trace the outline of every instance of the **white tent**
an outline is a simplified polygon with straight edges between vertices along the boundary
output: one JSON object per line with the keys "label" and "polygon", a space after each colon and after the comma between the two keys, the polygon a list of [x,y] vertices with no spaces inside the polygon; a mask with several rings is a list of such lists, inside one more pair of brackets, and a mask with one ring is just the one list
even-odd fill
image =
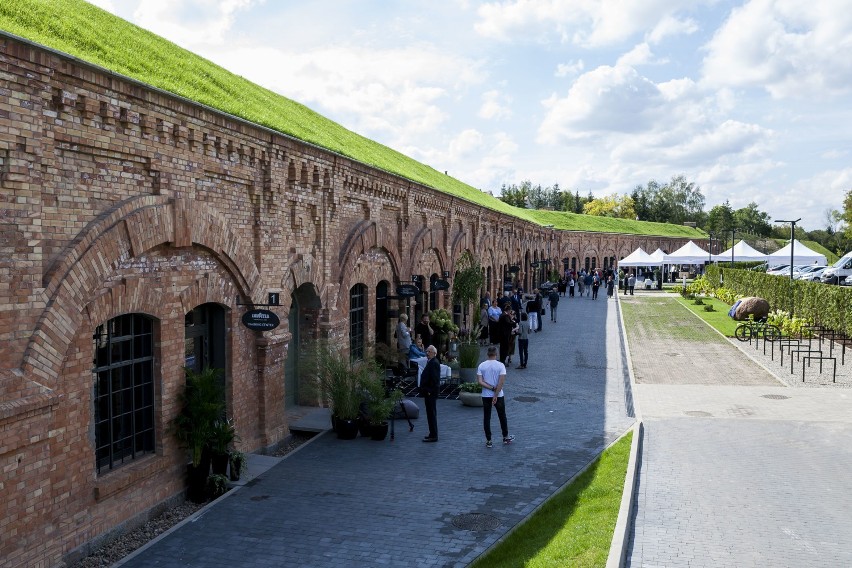
{"label": "white tent", "polygon": [[641,248],[638,248],[629,255],[618,262],[618,267],[634,267],[655,266],[659,266],[663,263],[655,259]]}
{"label": "white tent", "polygon": [[[712,261],[731,261],[732,257],[732,248],[733,250],[733,258],[734,262],[762,261],[766,260],[767,256],[750,246],[744,240],[740,240],[735,246],[717,255],[712,256]],[[789,250],[788,252],[788,262],[789,260]]]}
{"label": "white tent", "polygon": [[666,254],[662,249],[658,248],[657,250],[649,255],[661,264],[664,263]]}
{"label": "white tent", "polygon": [[[804,265],[815,264],[822,266],[827,265],[827,260],[825,256],[808,248],[797,240],[794,239],[792,247],[794,265]],[[766,259],[770,266],[775,265],[789,264],[791,259],[791,245],[789,242],[786,246],[772,254],[767,255]]]}
{"label": "white tent", "polygon": [[668,255],[665,255],[665,263],[670,264],[703,264],[709,261],[710,257],[709,253],[697,245],[692,241],[690,241],[679,249]]}

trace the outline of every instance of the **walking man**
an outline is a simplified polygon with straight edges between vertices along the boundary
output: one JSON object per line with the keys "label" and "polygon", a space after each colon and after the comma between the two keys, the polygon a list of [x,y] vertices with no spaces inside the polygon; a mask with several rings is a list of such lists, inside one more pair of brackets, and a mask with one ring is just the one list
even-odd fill
{"label": "walking man", "polygon": [[550,305],[550,314],[552,322],[556,322],[557,312],[557,308],[559,301],[559,295],[552,288],[548,297]]}
{"label": "walking man", "polygon": [[502,362],[497,360],[497,348],[491,345],[487,352],[487,360],[482,362],[477,369],[477,380],[482,387],[483,409],[483,426],[486,439],[486,448],[492,448],[491,415],[492,407],[496,408],[504,444],[509,444],[514,440],[514,436],[509,434],[506,415],[503,387],[506,375],[506,369]]}
{"label": "walking man", "polygon": [[424,442],[438,442],[438,435],[436,410],[436,402],[438,397],[440,385],[440,364],[437,355],[437,348],[433,345],[429,345],[426,350],[427,363],[421,374],[420,383],[420,392],[424,399],[429,432],[423,439]]}

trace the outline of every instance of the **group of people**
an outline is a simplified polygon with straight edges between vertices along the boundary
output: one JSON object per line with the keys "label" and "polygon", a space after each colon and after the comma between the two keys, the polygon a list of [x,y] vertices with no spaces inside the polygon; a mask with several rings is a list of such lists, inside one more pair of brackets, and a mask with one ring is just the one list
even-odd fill
{"label": "group of people", "polygon": [[[427,360],[420,377],[419,392],[423,398],[427,419],[428,431],[422,442],[433,443],[438,441],[437,402],[440,390],[440,364],[437,347],[430,344],[421,351],[413,351],[423,347],[423,337],[425,329],[415,327],[416,339],[412,343],[411,336],[412,331],[408,326],[408,317],[403,313],[399,318],[396,331],[398,350],[408,358],[421,352]],[[497,360],[497,348],[491,345],[487,351],[487,359],[480,364],[477,371],[477,380],[482,388],[483,408],[483,427],[486,438],[486,448],[492,448],[491,414],[492,408],[496,409],[504,444],[510,444],[515,438],[508,431],[503,388],[506,376],[505,364]],[[424,316],[420,323],[428,327],[428,316]]]}

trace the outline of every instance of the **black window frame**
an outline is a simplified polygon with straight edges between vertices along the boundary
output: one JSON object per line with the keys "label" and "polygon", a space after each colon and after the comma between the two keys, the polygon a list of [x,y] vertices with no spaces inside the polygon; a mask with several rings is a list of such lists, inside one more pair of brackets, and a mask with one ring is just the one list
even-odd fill
{"label": "black window frame", "polygon": [[366,285],[360,283],[350,287],[349,332],[350,359],[353,361],[363,360],[366,353],[366,322],[367,312],[366,308],[367,294],[367,289]]}
{"label": "black window frame", "polygon": [[154,335],[155,320],[143,314],[132,313],[118,316],[98,326],[93,335],[93,419],[95,438],[95,462],[98,475],[104,470],[110,471],[130,461],[155,452],[156,437],[155,412],[155,378]]}

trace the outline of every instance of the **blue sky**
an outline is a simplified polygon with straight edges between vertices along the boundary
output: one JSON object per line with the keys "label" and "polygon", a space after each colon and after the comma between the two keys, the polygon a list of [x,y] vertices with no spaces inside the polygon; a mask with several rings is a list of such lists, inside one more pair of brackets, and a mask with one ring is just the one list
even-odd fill
{"label": "blue sky", "polygon": [[826,211],[840,208],[852,181],[852,11],[845,0],[754,0],[742,2],[685,0],[505,0],[497,3],[460,0],[399,1],[333,0],[98,0],[93,3],[307,106],[359,133],[383,143],[481,189],[498,194],[500,186],[525,180],[596,195],[624,194],[652,179],[663,182],[680,173],[701,187],[708,209],[727,200],[736,209],[754,201],[774,219],[801,219],[805,229],[826,228]]}

